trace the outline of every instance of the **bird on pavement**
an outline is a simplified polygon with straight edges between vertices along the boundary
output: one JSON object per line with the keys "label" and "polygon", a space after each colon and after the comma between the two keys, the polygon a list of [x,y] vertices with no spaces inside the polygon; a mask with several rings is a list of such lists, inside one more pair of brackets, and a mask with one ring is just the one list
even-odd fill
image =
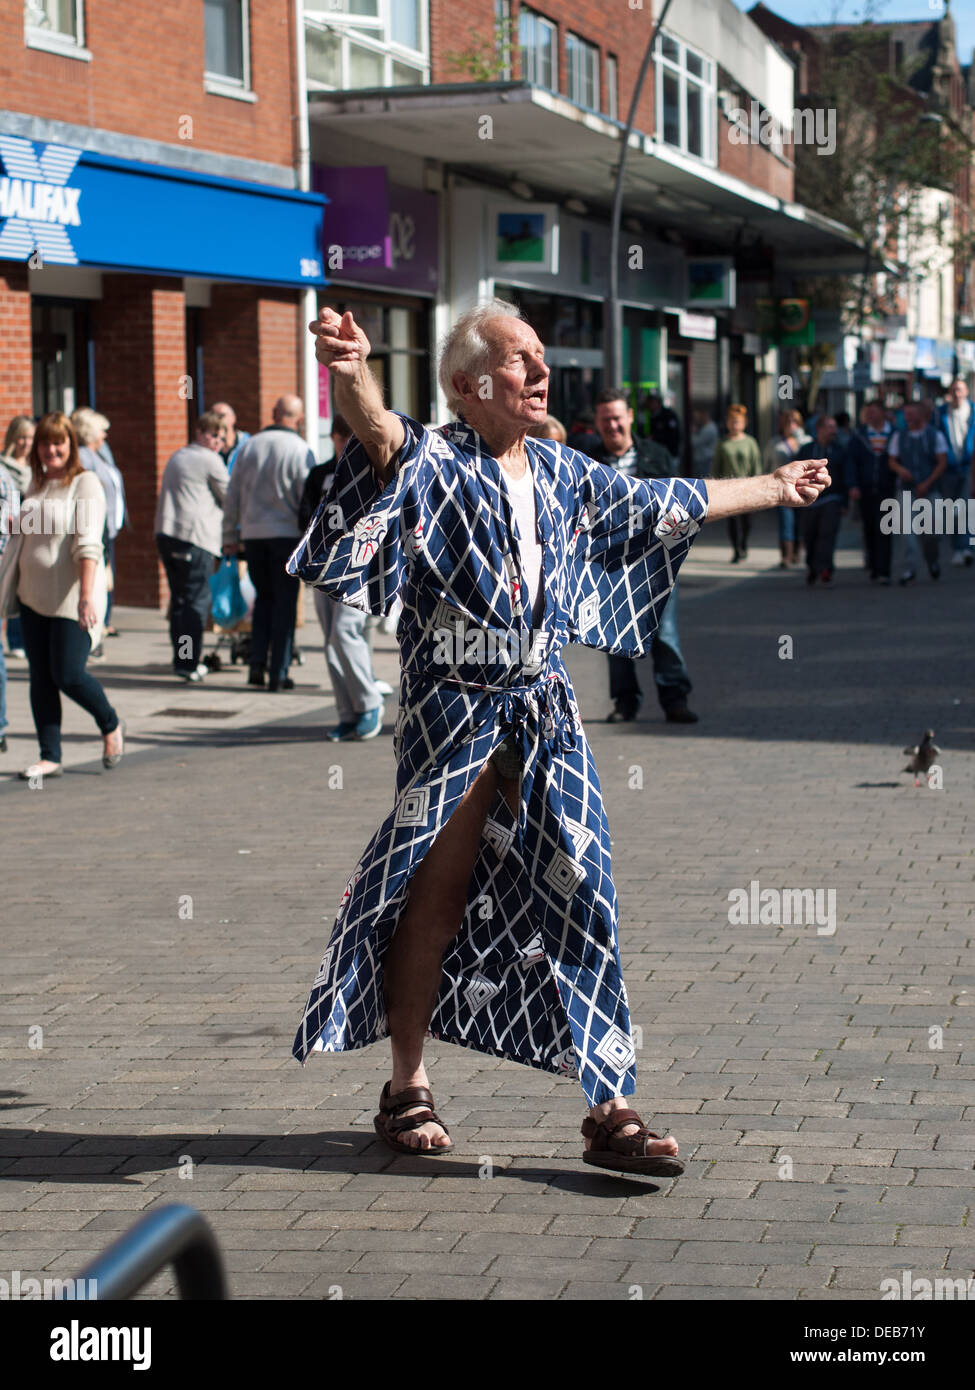
{"label": "bird on pavement", "polygon": [[914,785],[919,786],[919,779],[918,774],[922,774],[926,780],[928,771],[934,763],[941,751],[933,742],[934,733],[929,729],[924,732],[923,738],[917,746],[904,748],[904,753],[910,756],[910,761],[903,771],[912,772],[915,778]]}

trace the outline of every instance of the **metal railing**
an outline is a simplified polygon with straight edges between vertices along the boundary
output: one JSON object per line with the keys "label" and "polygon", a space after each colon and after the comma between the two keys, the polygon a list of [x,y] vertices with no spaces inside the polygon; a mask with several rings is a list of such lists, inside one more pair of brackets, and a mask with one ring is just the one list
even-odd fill
{"label": "metal railing", "polygon": [[[167,1266],[173,1264],[180,1298],[199,1300],[223,1300],[229,1297],[222,1259],[215,1236],[210,1226],[196,1209],[182,1204],[175,1204],[147,1214],[104,1251],[74,1280],[66,1283],[82,1290],[88,1289],[99,1302],[128,1299]],[[77,1296],[73,1291],[66,1291],[60,1296],[70,1300]]]}

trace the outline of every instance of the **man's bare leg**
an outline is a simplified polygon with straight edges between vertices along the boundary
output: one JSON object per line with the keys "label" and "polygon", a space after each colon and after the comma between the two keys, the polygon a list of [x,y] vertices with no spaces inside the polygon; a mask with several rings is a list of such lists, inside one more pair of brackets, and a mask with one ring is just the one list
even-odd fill
{"label": "man's bare leg", "polygon": [[[429,1086],[422,1059],[424,1040],[433,1012],[441,980],[443,955],[461,927],[467,907],[469,885],[486,818],[501,786],[514,816],[519,810],[519,783],[500,778],[494,765],[488,762],[477,777],[423,859],[410,884],[409,901],[384,960],[385,985],[393,1061],[391,1095],[415,1086]],[[401,1141],[417,1148],[450,1147],[450,1141],[440,1126],[433,1122],[402,1134]]]}
{"label": "man's bare leg", "polygon": [[[461,927],[467,906],[469,884],[487,816],[500,787],[515,818],[519,812],[520,788],[517,781],[501,778],[493,764],[487,763],[420,864],[411,881],[408,904],[384,959],[385,986],[393,1063],[390,1093],[394,1095],[407,1088],[430,1085],[422,1060],[424,1043],[440,985],[443,955]],[[401,1136],[402,1141],[416,1148],[450,1148],[450,1143],[441,1126],[431,1122]],[[612,1110],[630,1108],[627,1098],[617,1097],[590,1109],[596,1121],[606,1118]],[[672,1136],[650,1144],[649,1153],[676,1156],[679,1147]],[[632,1124],[623,1128],[622,1135],[635,1133],[638,1127]]]}

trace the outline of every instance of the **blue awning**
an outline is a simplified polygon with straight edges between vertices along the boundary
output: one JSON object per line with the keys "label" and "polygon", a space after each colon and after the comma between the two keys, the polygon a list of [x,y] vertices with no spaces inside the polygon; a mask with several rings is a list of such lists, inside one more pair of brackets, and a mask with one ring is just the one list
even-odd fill
{"label": "blue awning", "polygon": [[306,287],[324,287],[323,212],[327,199],[323,195],[217,177],[161,165],[125,160],[68,146],[37,143],[14,135],[0,135],[0,259],[26,260],[35,255],[46,263]]}

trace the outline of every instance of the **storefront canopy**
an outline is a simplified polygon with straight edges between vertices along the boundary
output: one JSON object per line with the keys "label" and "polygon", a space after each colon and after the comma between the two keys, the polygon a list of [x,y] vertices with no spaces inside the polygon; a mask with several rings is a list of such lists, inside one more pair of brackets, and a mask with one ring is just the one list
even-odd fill
{"label": "storefront canopy", "polygon": [[172,167],[126,160],[63,145],[38,143],[15,135],[0,135],[0,259],[179,275],[295,286],[323,286],[322,221],[326,198],[318,194],[210,176]]}
{"label": "storefront canopy", "polygon": [[[622,132],[620,124],[579,107],[567,99],[522,81],[310,94],[309,122],[336,136],[355,137],[410,156],[420,153],[471,174],[524,181],[536,195],[562,198],[570,194],[606,211],[611,205]],[[863,268],[864,248],[849,228],[806,207],[772,195],[656,141],[653,137],[633,132],[626,168],[625,213],[659,225],[680,226],[721,249],[734,249],[744,228],[773,250],[782,269],[794,264],[807,273],[853,273]]]}

